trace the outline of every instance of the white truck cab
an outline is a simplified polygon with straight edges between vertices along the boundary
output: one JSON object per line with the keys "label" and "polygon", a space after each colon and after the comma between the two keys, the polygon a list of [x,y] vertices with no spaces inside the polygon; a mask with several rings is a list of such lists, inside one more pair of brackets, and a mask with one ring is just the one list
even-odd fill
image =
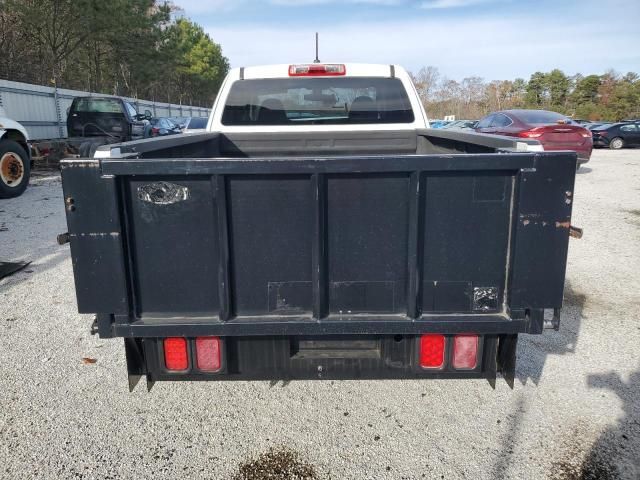
{"label": "white truck cab", "polygon": [[347,63],[312,63],[308,64],[285,64],[236,68],[232,69],[225,79],[214,104],[207,127],[208,131],[235,133],[299,131],[314,132],[332,131],[413,130],[430,126],[424,109],[409,75],[401,66],[391,65]]}
{"label": "white truck cab", "polygon": [[[312,151],[324,153],[366,151],[379,153],[392,151],[401,153],[418,151],[417,137],[428,136],[445,151],[456,143],[461,151],[474,152],[503,148],[524,151],[542,150],[540,144],[534,140],[522,141],[471,132],[447,131],[430,131],[428,118],[408,72],[398,65],[343,63],[309,63],[305,64],[285,64],[236,68],[231,70],[223,82],[212,109],[205,132],[189,133],[162,139],[146,139],[140,142],[127,142],[99,147],[93,158],[111,158],[123,155],[144,155],[148,152],[174,148],[194,148],[208,137],[215,143],[218,138],[225,138],[239,151],[248,147],[253,154],[271,155],[275,153],[305,155]],[[209,150],[203,146],[200,155]],[[244,145],[238,146],[236,140]]]}
{"label": "white truck cab", "polygon": [[30,172],[30,150],[28,134],[26,130],[20,123],[7,117],[4,109],[0,106],[0,198],[7,198],[19,196],[26,188],[29,180]]}

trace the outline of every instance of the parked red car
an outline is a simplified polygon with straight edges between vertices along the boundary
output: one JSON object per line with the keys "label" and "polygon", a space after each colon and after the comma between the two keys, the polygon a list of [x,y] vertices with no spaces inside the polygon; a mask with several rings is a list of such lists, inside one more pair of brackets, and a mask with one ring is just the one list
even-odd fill
{"label": "parked red car", "polygon": [[477,132],[492,134],[536,139],[540,142],[545,150],[570,150],[578,153],[578,166],[589,161],[593,147],[592,135],[591,131],[583,127],[564,116],[555,112],[540,110],[506,110],[489,114],[478,122],[475,128]]}

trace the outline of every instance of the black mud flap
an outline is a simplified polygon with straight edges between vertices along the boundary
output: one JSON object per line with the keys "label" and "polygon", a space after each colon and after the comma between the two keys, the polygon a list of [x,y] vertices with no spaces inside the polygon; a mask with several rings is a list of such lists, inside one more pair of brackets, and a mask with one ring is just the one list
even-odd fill
{"label": "black mud flap", "polygon": [[[126,338],[124,339],[128,374],[129,389],[131,393],[139,381],[147,372],[142,340],[140,339]],[[149,391],[151,387],[148,384]]]}
{"label": "black mud flap", "polygon": [[486,335],[484,341],[484,366],[485,364],[486,377],[491,387],[495,390],[496,385],[497,367],[498,343],[498,337],[494,335]]}
{"label": "black mud flap", "polygon": [[517,334],[512,335],[501,335],[499,338],[499,342],[497,360],[497,369],[502,374],[510,388],[514,389],[515,372],[516,362]]}

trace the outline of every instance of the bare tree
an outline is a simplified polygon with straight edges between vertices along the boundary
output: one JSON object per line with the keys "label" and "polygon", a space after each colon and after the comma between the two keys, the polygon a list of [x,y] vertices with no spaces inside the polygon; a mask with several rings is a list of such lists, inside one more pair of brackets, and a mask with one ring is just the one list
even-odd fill
{"label": "bare tree", "polygon": [[437,67],[431,66],[423,67],[415,74],[410,74],[413,81],[416,87],[418,94],[424,105],[427,105],[432,99],[433,94],[437,88],[440,77],[440,74]]}

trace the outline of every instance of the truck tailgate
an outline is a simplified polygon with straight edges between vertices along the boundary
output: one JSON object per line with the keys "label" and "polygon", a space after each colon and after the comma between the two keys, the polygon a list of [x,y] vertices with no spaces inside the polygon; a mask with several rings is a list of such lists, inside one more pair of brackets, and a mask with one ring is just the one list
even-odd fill
{"label": "truck tailgate", "polygon": [[61,164],[79,311],[99,314],[100,333],[105,336],[144,337],[214,335],[414,334],[433,332],[515,333],[541,330],[543,309],[561,308],[576,162],[575,154],[567,152],[438,155],[404,155],[315,158],[248,158],[68,160]]}

